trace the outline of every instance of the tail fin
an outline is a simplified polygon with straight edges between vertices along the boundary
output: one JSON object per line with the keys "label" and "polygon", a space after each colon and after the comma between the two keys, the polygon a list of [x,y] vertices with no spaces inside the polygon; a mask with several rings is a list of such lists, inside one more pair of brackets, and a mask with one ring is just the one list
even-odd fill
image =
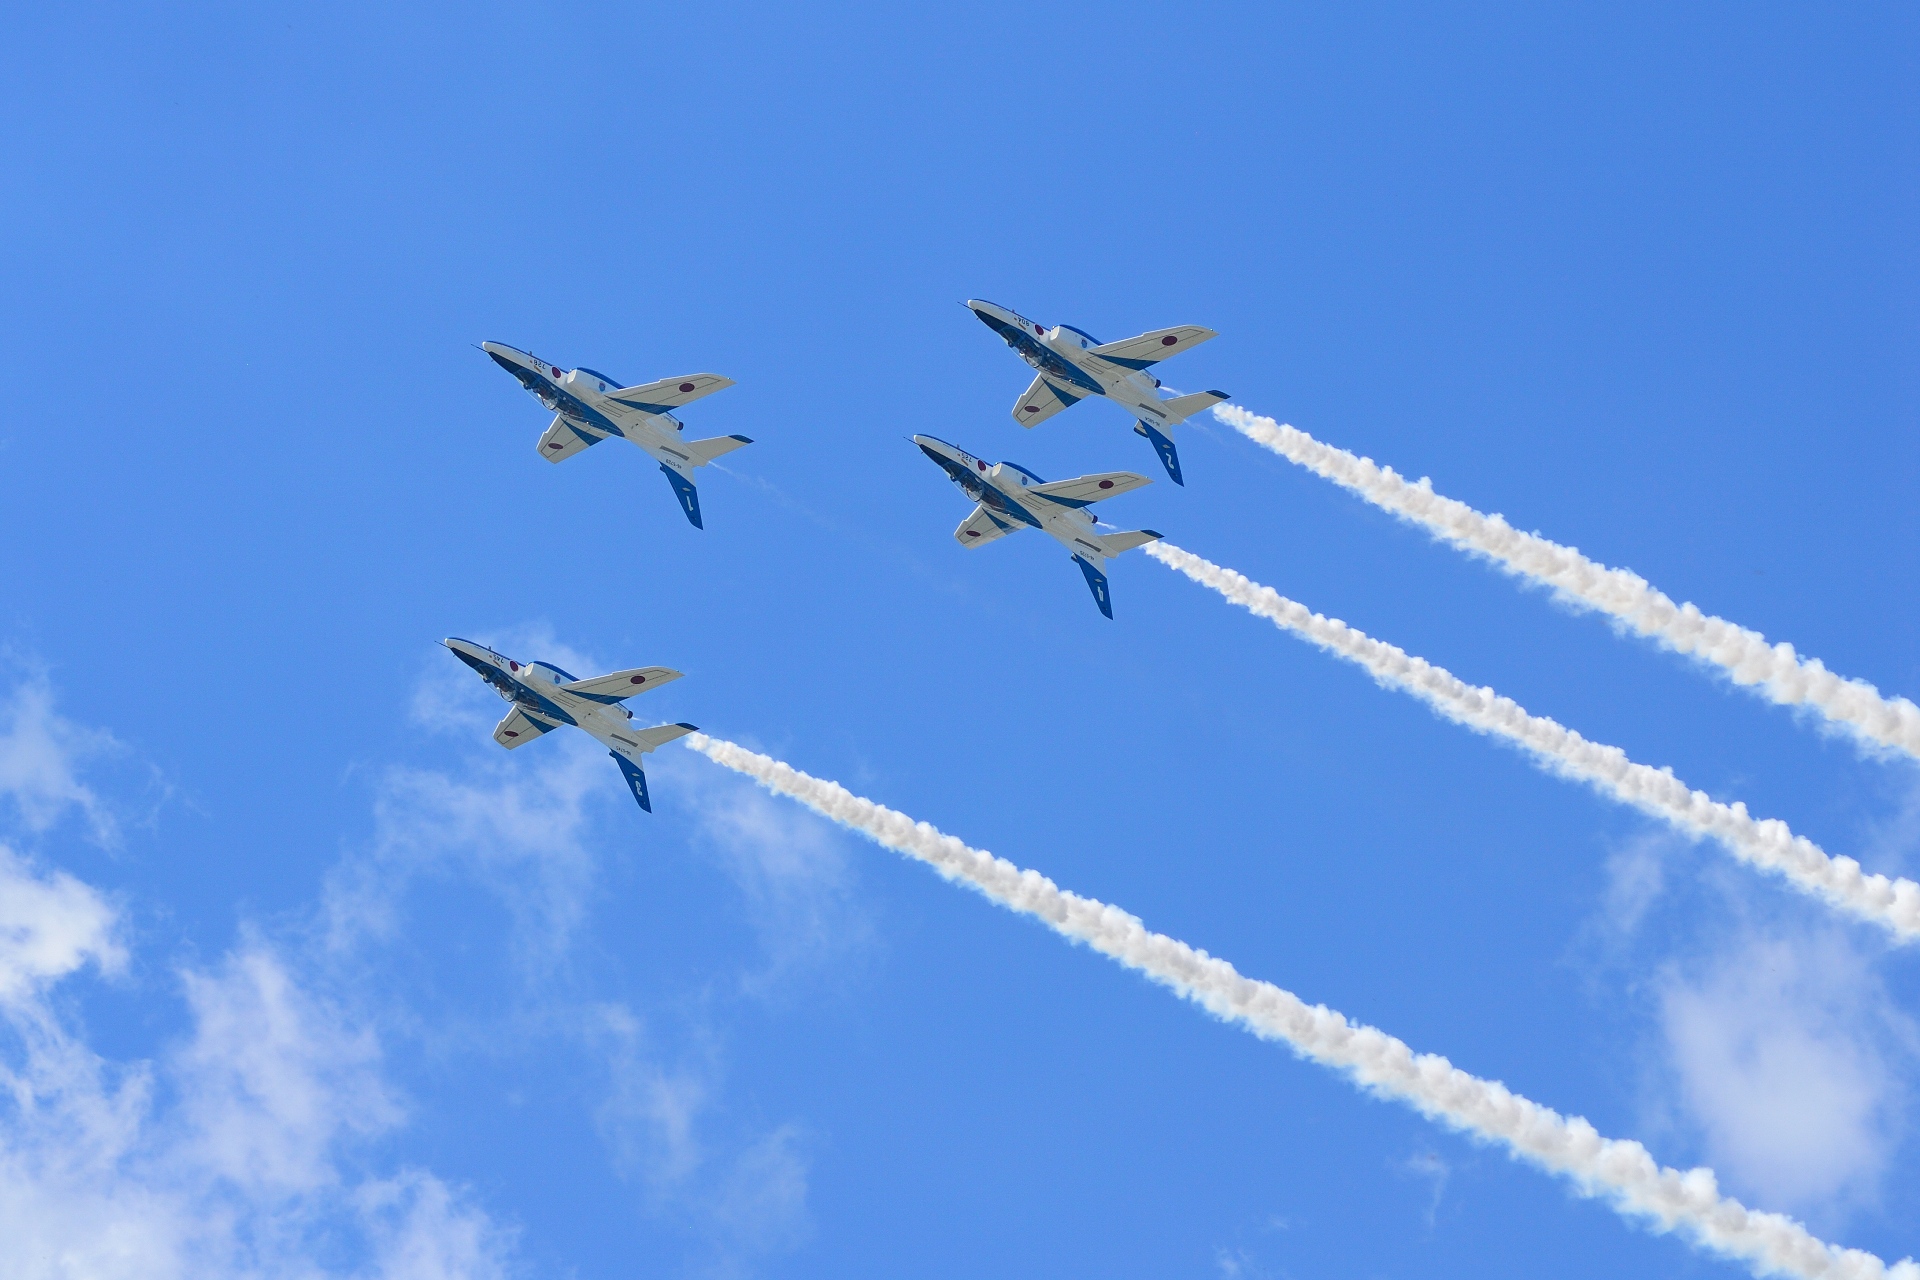
{"label": "tail fin", "polygon": [[619,766],[639,806],[643,811],[651,813],[651,809],[646,780],[643,770],[636,764],[616,753],[608,752]]}
{"label": "tail fin", "polygon": [[1153,541],[1161,540],[1165,536],[1154,530],[1135,530],[1095,536],[1106,547],[1108,556],[1116,556],[1126,551]]}
{"label": "tail fin", "polygon": [[1111,620],[1113,616],[1110,600],[1108,580],[1102,568],[1080,555],[1073,555],[1073,560],[1081,569],[1098,607],[1103,615]]}
{"label": "tail fin", "polygon": [[1159,429],[1150,425],[1143,421],[1136,422],[1135,432],[1148,439],[1153,445],[1170,477],[1174,483],[1185,486],[1175,446],[1171,438]]}
{"label": "tail fin", "polygon": [[1172,423],[1176,424],[1214,405],[1230,398],[1227,393],[1215,390],[1180,396],[1161,403],[1160,407]]}
{"label": "tail fin", "polygon": [[693,481],[673,468],[663,463],[660,468],[666,476],[690,523],[697,529],[703,529],[697,490]]}
{"label": "tail fin", "polygon": [[731,435],[684,442],[683,447],[692,457],[694,466],[702,466],[716,458],[753,442],[750,438],[739,435]]}

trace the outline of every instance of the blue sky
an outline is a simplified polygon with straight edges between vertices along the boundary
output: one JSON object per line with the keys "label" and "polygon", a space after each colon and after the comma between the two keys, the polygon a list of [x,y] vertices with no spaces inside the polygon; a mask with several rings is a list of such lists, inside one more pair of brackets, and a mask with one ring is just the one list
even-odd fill
{"label": "blue sky", "polygon": [[[580,671],[665,663],[689,677],[635,706],[783,756],[1539,1100],[1884,1258],[1915,1252],[1920,981],[1908,951],[1450,724],[1136,555],[1114,562],[1111,624],[1052,542],[952,543],[967,504],[903,437],[922,431],[1052,477],[1157,466],[1118,408],[1087,403],[1028,433],[1007,412],[1031,373],[957,303],[979,296],[1110,339],[1191,322],[1222,335],[1163,371],[1435,484],[1898,694],[1920,692],[1915,337],[1919,25],[1898,7],[1231,7],[386,7],[74,7],[13,14],[0,89],[0,326],[15,366],[0,430],[0,700],[1,1236],[26,1241],[33,1274],[156,1274],[840,1276],[1706,1276],[1739,1272],[1203,1015],[1102,961],[671,747],[654,758],[654,815],[638,815],[605,755],[559,735],[508,756],[487,738],[500,704],[434,642],[458,634]],[[1181,434],[1188,483],[1128,495],[1108,518],[1145,527],[1885,872],[1920,873],[1920,778],[1431,541],[1215,424]],[[757,440],[702,476],[707,529],[688,528],[652,463],[618,445],[549,468],[532,450],[547,417],[472,345],[486,338],[638,381],[709,370],[740,384],[685,411],[689,431]]]}

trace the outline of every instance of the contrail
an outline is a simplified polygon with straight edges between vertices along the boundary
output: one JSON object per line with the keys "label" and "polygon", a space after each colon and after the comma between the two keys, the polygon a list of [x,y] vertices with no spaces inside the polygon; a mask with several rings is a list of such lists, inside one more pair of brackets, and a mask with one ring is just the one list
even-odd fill
{"label": "contrail", "polygon": [[1569,1118],[1511,1092],[1503,1084],[1474,1077],[1434,1054],[1416,1054],[1403,1042],[1322,1006],[1312,1006],[1275,985],[1242,977],[1230,964],[1145,927],[1139,919],[1113,906],[1061,890],[1047,879],[826,781],[732,743],[695,732],[684,741],[715,760],[902,854],[921,860],[950,880],[968,885],[1002,906],[1032,916],[1264,1039],[1283,1041],[1302,1057],[1343,1071],[1372,1093],[1409,1104],[1426,1115],[1571,1179],[1582,1194],[1606,1198],[1622,1213],[1662,1230],[1680,1228],[1715,1252],[1746,1262],[1757,1275],[1784,1273],[1811,1280],[1920,1280],[1920,1266],[1910,1259],[1889,1266],[1872,1253],[1825,1244],[1788,1216],[1755,1211],[1719,1194],[1714,1172],[1703,1167],[1684,1172],[1659,1166],[1639,1142],[1603,1138],[1584,1118]]}
{"label": "contrail", "polygon": [[1868,682],[1835,674],[1817,659],[1799,656],[1789,643],[1770,645],[1762,634],[1671,599],[1632,571],[1599,565],[1574,549],[1513,528],[1500,514],[1486,515],[1458,501],[1435,493],[1428,479],[1411,482],[1388,467],[1319,441],[1306,432],[1233,405],[1215,406],[1215,416],[1267,448],[1458,547],[1486,556],[1508,571],[1553,587],[1566,601],[1606,613],[1640,635],[1720,668],[1737,684],[1757,689],[1777,705],[1810,707],[1871,746],[1896,749],[1920,759],[1920,706],[1903,697],[1887,698]]}
{"label": "contrail", "polygon": [[1591,742],[1551,719],[1536,716],[1489,688],[1470,686],[1449,672],[1334,619],[1325,617],[1238,573],[1163,541],[1145,544],[1146,553],[1259,616],[1325,650],[1363,666],[1378,682],[1414,693],[1447,719],[1519,744],[1552,769],[1694,835],[1712,837],[1743,861],[1785,877],[1791,884],[1861,918],[1885,927],[1904,943],[1920,938],[1920,883],[1864,872],[1855,858],[1831,856],[1779,820],[1752,818],[1743,803],[1725,804],[1685,785],[1670,771],[1632,762],[1620,748]]}

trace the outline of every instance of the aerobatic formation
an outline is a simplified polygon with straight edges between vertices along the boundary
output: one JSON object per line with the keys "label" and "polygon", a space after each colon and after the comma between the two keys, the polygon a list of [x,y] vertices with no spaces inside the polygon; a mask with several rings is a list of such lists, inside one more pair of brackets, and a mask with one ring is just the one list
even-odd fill
{"label": "aerobatic formation", "polygon": [[[1348,1074],[1364,1087],[1556,1172],[1657,1230],[1680,1229],[1709,1251],[1746,1263],[1756,1275],[1787,1274],[1807,1280],[1920,1280],[1920,1266],[1824,1243],[1784,1216],[1753,1211],[1719,1194],[1711,1171],[1662,1169],[1639,1143],[1604,1140],[1585,1121],[1561,1115],[1267,983],[1255,982],[1112,907],[1062,891],[1046,880],[790,766],[703,734],[684,721],[637,729],[623,701],[680,678],[675,669],[645,666],[582,680],[547,662],[510,659],[481,644],[449,638],[442,643],[512,705],[493,737],[509,750],[562,726],[578,727],[610,751],[641,810],[652,812],[642,757],[679,737],[712,759],[1117,959],[1223,1017]],[[1854,859],[1829,855],[1776,820],[1753,818],[1741,802],[1723,803],[1514,703],[1165,541],[1157,530],[1102,527],[1089,508],[1152,483],[1146,475],[1116,470],[1049,482],[1010,460],[991,463],[927,434],[911,440],[976,505],[952,536],[969,549],[1033,527],[1064,545],[1106,619],[1113,616],[1106,562],[1135,547],[1248,610],[1367,670],[1379,683],[1413,692],[1449,720],[1515,744],[1552,770],[1704,838],[1904,943],[1920,938],[1920,883],[1866,873]],[[1100,396],[1123,407],[1177,486],[1186,484],[1171,429],[1205,409],[1265,446],[1453,543],[1720,668],[1782,704],[1811,706],[1872,745],[1920,756],[1920,710],[1725,621],[1673,601],[1627,570],[1609,569],[1363,459],[1231,404],[1219,390],[1167,397],[1147,370],[1218,335],[1212,329],[1182,325],[1107,344],[1070,325],[1047,327],[977,298],[964,304],[1037,372],[1011,413],[1027,429],[1085,398]],[[674,411],[734,382],[702,373],[632,386],[582,366],[568,371],[515,348],[488,341],[481,348],[554,414],[536,449],[556,463],[614,435],[630,439],[658,463],[690,524],[703,528],[695,471],[752,440],[735,434],[687,441]]]}

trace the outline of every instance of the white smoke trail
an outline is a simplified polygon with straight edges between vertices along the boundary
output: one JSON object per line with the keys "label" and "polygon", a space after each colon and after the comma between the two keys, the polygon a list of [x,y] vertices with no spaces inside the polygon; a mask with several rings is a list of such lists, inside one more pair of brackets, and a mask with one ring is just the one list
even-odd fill
{"label": "white smoke trail", "polygon": [[1535,716],[1489,688],[1470,686],[1449,672],[1334,619],[1324,617],[1262,585],[1162,540],[1145,545],[1145,552],[1241,606],[1329,652],[1363,666],[1377,681],[1414,693],[1442,715],[1470,728],[1505,738],[1531,752],[1549,767],[1692,834],[1712,837],[1743,861],[1785,877],[1791,884],[1861,918],[1885,927],[1904,943],[1920,939],[1920,883],[1865,873],[1854,858],[1831,856],[1779,820],[1752,818],[1743,803],[1724,804],[1688,787],[1670,771],[1632,762],[1620,748],[1594,743],[1551,719]]}
{"label": "white smoke trail", "polygon": [[1868,682],[1835,674],[1817,659],[1800,657],[1789,643],[1770,645],[1762,634],[1671,599],[1632,571],[1597,564],[1574,549],[1515,529],[1499,514],[1489,515],[1434,492],[1427,477],[1413,483],[1391,469],[1319,441],[1306,432],[1233,405],[1218,405],[1213,413],[1254,441],[1454,545],[1485,556],[1508,571],[1553,587],[1566,601],[1608,614],[1638,634],[1720,668],[1737,684],[1757,689],[1778,705],[1810,707],[1872,747],[1897,749],[1920,759],[1920,706],[1903,697],[1887,698]]}
{"label": "white smoke trail", "polygon": [[1081,942],[1265,1039],[1285,1041],[1298,1055],[1345,1072],[1365,1088],[1570,1178],[1583,1194],[1605,1198],[1623,1213],[1663,1230],[1681,1228],[1717,1253],[1744,1261],[1759,1275],[1783,1273],[1812,1280],[1920,1280],[1920,1265],[1909,1259],[1890,1266],[1872,1253],[1829,1245],[1783,1215],[1755,1211],[1719,1194],[1713,1171],[1702,1167],[1685,1172],[1659,1166],[1639,1142],[1602,1138],[1585,1119],[1564,1117],[1495,1083],[1469,1075],[1438,1055],[1416,1054],[1405,1043],[1322,1006],[1311,1006],[1278,986],[1244,977],[1226,962],[1147,929],[1140,920],[1118,908],[1062,890],[1047,879],[826,781],[729,742],[696,733],[685,742],[715,760],[890,848],[927,863],[945,878],[970,886],[1006,908],[1036,917],[1069,939]]}

